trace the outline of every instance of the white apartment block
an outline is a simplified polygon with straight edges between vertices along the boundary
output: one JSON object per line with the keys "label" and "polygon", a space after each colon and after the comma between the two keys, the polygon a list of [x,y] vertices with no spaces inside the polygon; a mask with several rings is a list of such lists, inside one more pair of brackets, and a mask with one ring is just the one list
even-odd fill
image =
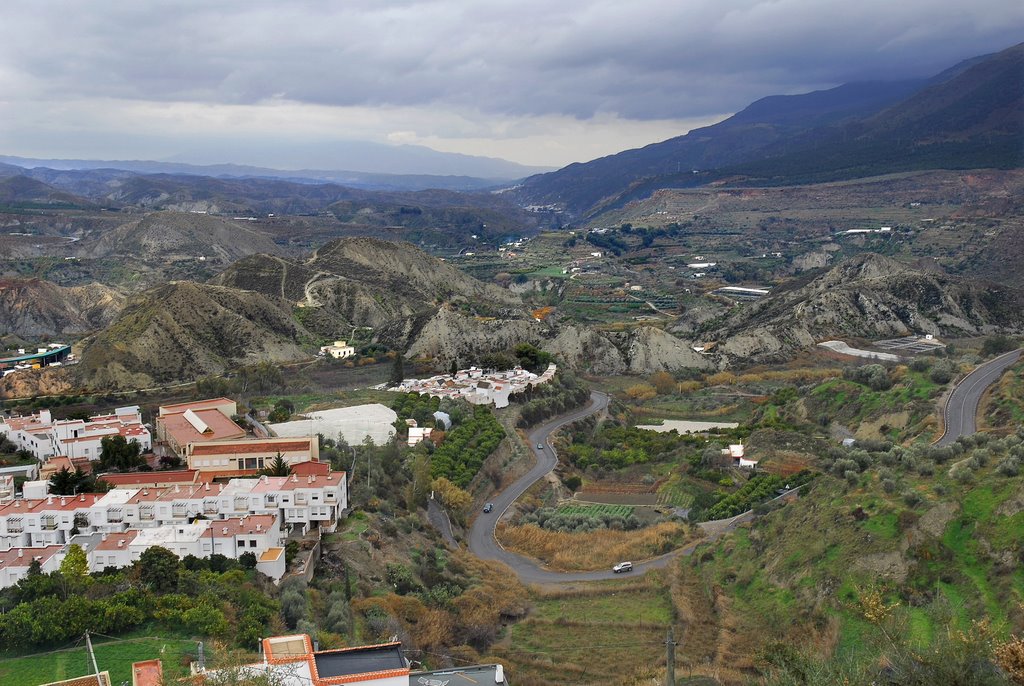
{"label": "white apartment block", "polygon": [[0,588],[5,588],[14,585],[27,575],[31,564],[34,560],[40,562],[40,570],[44,575],[58,570],[64,557],[63,546],[49,546],[36,548],[13,548],[6,551],[0,552]]}
{"label": "white apartment block", "polygon": [[150,431],[143,425],[138,405],[116,409],[113,413],[93,416],[88,419],[53,420],[50,410],[42,410],[32,415],[6,418],[0,422],[0,431],[20,449],[27,449],[39,459],[44,461],[59,455],[72,459],[83,458],[98,460],[100,456],[102,439],[109,436],[122,435],[128,441],[137,441],[143,451],[150,450],[152,445]]}
{"label": "white apartment block", "polygon": [[[284,574],[283,554],[284,536],[277,515],[246,515],[241,517],[230,517],[220,520],[197,520],[193,522],[166,525],[143,529],[131,529],[118,533],[98,533],[74,536],[70,542],[81,546],[86,551],[90,572],[101,571],[108,567],[122,567],[132,565],[148,548],[159,546],[171,551],[181,558],[191,555],[204,559],[216,553],[236,560],[248,552],[256,555],[258,568],[276,581]],[[263,564],[270,560],[281,562],[280,566]]]}
{"label": "white apartment block", "polygon": [[[283,552],[276,550],[284,533],[290,530],[306,533],[316,527],[325,532],[333,532],[348,503],[346,473],[329,471],[325,473],[231,480],[228,484],[204,483],[155,488],[117,488],[104,494],[54,495],[32,500],[18,499],[0,506],[0,551],[24,548],[29,551],[49,546],[65,546],[76,534],[120,537],[107,546],[98,546],[95,555],[124,559],[154,545],[164,546],[183,557],[189,554],[204,557],[215,552],[236,558],[249,550],[258,556],[258,569],[283,570]],[[101,569],[109,564],[109,559],[94,562]],[[114,546],[128,549],[128,554],[110,549]]]}

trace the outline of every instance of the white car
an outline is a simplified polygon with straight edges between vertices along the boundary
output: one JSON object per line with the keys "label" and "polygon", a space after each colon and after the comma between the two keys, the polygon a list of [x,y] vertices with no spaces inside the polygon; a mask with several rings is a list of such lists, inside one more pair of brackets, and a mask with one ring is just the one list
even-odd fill
{"label": "white car", "polygon": [[613,566],[612,571],[615,573],[620,573],[629,572],[633,570],[633,566],[632,562],[628,561],[624,561],[617,564]]}

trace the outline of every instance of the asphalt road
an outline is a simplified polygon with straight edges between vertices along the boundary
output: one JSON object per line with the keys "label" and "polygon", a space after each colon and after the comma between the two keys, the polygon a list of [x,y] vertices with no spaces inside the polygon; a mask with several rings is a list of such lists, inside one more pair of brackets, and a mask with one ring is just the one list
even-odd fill
{"label": "asphalt road", "polygon": [[958,383],[948,398],[944,410],[944,433],[935,445],[942,447],[950,445],[961,436],[974,434],[977,430],[976,417],[982,396],[987,388],[1001,377],[1003,373],[1021,357],[1022,350],[1018,349],[1002,355],[979,366]]}
{"label": "asphalt road", "polygon": [[[469,550],[481,559],[500,561],[510,566],[522,582],[536,584],[560,584],[574,582],[603,580],[621,577],[609,569],[589,572],[563,572],[546,569],[536,561],[504,549],[495,539],[495,525],[519,496],[553,469],[558,460],[549,440],[552,432],[563,426],[605,409],[608,403],[608,395],[593,390],[589,403],[583,408],[555,418],[529,431],[527,436],[531,447],[537,458],[537,463],[530,471],[492,499],[494,510],[489,514],[479,513],[471,528],[469,539]],[[634,575],[642,574],[648,570],[665,567],[678,555],[690,555],[699,544],[716,539],[752,517],[752,512],[747,512],[730,519],[704,523],[705,538],[659,557],[642,562],[634,562]]]}

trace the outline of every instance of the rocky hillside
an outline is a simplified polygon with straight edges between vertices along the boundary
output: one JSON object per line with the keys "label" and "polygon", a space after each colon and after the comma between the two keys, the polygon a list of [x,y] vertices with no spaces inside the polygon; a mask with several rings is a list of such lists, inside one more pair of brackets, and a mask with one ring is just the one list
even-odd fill
{"label": "rocky hillside", "polygon": [[516,310],[521,304],[517,297],[498,287],[480,282],[446,263],[408,244],[361,237],[343,239],[326,244],[303,262],[265,255],[255,255],[237,262],[213,279],[215,284],[249,290],[290,301],[301,306],[299,317],[311,328],[325,337],[335,336],[354,326],[379,327],[393,320],[407,318],[424,311],[432,311],[442,303],[462,304],[481,314]]}
{"label": "rocky hillside", "polygon": [[288,362],[310,357],[310,334],[292,317],[292,305],[287,301],[248,291],[188,282],[173,282],[134,296],[110,326],[86,342],[76,374],[93,387],[127,387],[144,388],[160,383],[190,380],[203,375],[221,373],[234,367],[263,361]]}
{"label": "rocky hillside", "polygon": [[77,337],[103,328],[111,323],[119,313],[125,302],[124,296],[112,289],[95,283],[84,286],[62,287],[48,281],[37,279],[9,279],[0,279],[0,329],[4,335],[13,335],[26,340],[32,340],[44,337]]}
{"label": "rocky hillside", "polygon": [[203,257],[208,261],[226,265],[240,258],[257,253],[275,253],[279,251],[271,238],[263,233],[249,228],[243,223],[209,215],[168,211],[151,213],[140,219],[129,222],[90,241],[84,241],[79,248],[79,256],[92,258],[116,256],[124,256],[144,262]]}
{"label": "rocky hillside", "polygon": [[467,316],[447,307],[442,307],[435,314],[393,322],[378,332],[379,339],[394,347],[407,350],[406,357],[424,357],[436,360],[439,367],[446,368],[452,361],[462,366],[476,361],[481,354],[509,350],[519,343],[528,342],[554,355],[559,363],[594,374],[606,375],[627,373],[648,374],[656,371],[688,368],[711,369],[713,365],[710,360],[694,352],[688,342],[651,327],[640,327],[629,333],[602,333],[580,326],[568,325],[550,326],[531,319],[492,319]]}
{"label": "rocky hillside", "polygon": [[917,334],[933,334],[941,336],[966,336],[1024,330],[1024,291],[914,269],[889,258],[874,254],[865,254],[849,260],[814,278],[790,285],[759,302],[742,308],[726,322],[719,336],[719,351],[728,357],[751,359],[783,358],[795,350],[835,337],[889,338]]}

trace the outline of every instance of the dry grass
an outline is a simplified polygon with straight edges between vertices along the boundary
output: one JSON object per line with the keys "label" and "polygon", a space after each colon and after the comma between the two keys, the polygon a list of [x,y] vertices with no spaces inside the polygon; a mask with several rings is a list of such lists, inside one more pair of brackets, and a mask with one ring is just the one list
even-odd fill
{"label": "dry grass", "polygon": [[500,524],[497,529],[497,537],[503,546],[515,552],[538,559],[554,569],[569,571],[593,570],[607,568],[622,560],[642,560],[668,552],[687,541],[687,527],[678,522],[664,522],[653,526],[634,531],[601,530],[583,533],[567,533],[544,530],[534,525],[512,526]]}
{"label": "dry grass", "polygon": [[709,386],[746,384],[768,382],[803,383],[822,382],[832,378],[842,377],[841,369],[821,368],[799,368],[801,369],[774,370],[742,374],[738,375],[728,371],[718,372],[706,377],[704,382]]}

